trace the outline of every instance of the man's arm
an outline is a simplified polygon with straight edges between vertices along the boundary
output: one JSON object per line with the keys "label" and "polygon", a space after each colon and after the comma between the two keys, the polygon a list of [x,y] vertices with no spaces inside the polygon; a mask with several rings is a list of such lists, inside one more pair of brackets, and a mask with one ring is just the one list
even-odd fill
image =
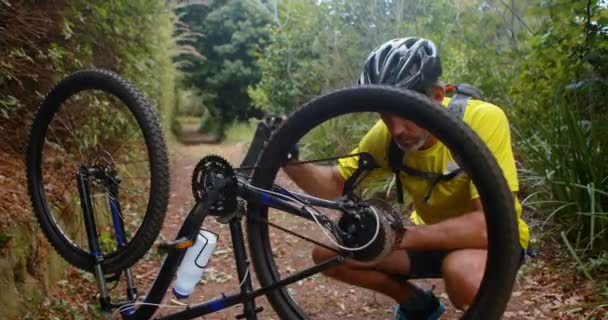
{"label": "man's arm", "polygon": [[342,195],[342,191],[344,187],[344,180],[338,170],[337,166],[323,166],[306,163],[305,164],[289,165],[284,166],[283,169],[290,178],[304,191],[315,196],[326,199],[334,199]]}
{"label": "man's arm", "polygon": [[487,249],[487,230],[483,207],[479,198],[477,198],[472,201],[472,211],[466,214],[445,220],[436,224],[407,227],[404,237],[398,247],[402,249],[429,250],[440,249],[450,250],[457,249]]}

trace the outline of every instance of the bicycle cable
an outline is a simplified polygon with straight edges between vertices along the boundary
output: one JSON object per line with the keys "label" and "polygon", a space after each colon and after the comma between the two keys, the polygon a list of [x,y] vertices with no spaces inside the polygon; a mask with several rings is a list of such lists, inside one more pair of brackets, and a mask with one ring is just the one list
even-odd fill
{"label": "bicycle cable", "polygon": [[[117,319],[118,314],[127,309],[136,306],[146,305],[151,306],[156,306],[160,308],[189,308],[190,304],[177,305],[161,304],[149,303],[141,301],[135,301],[137,302],[128,303],[121,306],[111,314],[112,319]],[[250,264],[251,263],[247,262],[247,268],[244,276],[242,280],[237,288],[227,293],[223,293],[207,301],[211,301],[222,298],[227,295],[230,295],[235,293],[242,288],[243,285],[250,275]]]}
{"label": "bicycle cable", "polygon": [[[318,159],[311,160],[297,161],[290,162],[284,165],[291,166],[300,165],[302,164],[322,162],[333,160],[338,160],[338,159],[354,157],[358,156],[365,153],[366,152],[358,152],[360,153],[349,154],[337,156]],[[255,169],[260,168],[274,168],[276,167],[271,167],[254,165],[252,166],[245,166],[234,168],[232,169],[235,171],[242,171]]]}
{"label": "bicycle cable", "polygon": [[[379,233],[380,227],[380,218],[375,208],[371,206],[373,212],[376,219],[376,229],[374,234],[370,241],[363,245],[358,247],[351,248],[343,246],[336,242],[333,238],[319,221],[317,217],[317,214],[323,215],[314,208],[307,204],[296,197],[290,199],[292,199],[299,203],[303,205],[303,209],[308,211],[314,220],[331,243],[341,249],[349,251],[355,251],[362,250],[366,248],[372,244],[376,239]],[[259,188],[252,185],[248,186],[252,188],[257,191],[264,192],[274,195],[280,198],[285,199],[285,197],[290,198],[285,195],[272,191]]]}
{"label": "bicycle cable", "polygon": [[[370,241],[364,245],[354,248],[350,248],[342,246],[333,240],[331,235],[329,235],[324,227],[317,219],[316,215],[312,212],[309,212],[315,221],[321,228],[323,232],[330,241],[340,249],[353,251],[365,249],[375,241],[379,233],[380,225],[380,219],[377,212],[374,207],[372,207],[376,220],[376,229],[374,235]],[[304,205],[304,209],[318,212],[318,214],[322,214],[312,207],[311,207],[288,190],[280,186],[278,186],[291,195],[291,197],[268,190],[266,190],[250,185],[248,185],[258,191],[265,192],[272,194],[284,200],[295,200]],[[291,162],[285,165],[294,166],[309,163],[314,163],[359,156],[365,152],[358,152],[360,153],[349,154],[332,157],[310,160]],[[270,168],[272,167],[259,166],[255,165],[253,166],[249,166],[233,168],[234,171],[241,171],[259,168]],[[304,237],[299,237],[305,239],[306,239],[316,244],[316,242]],[[270,224],[270,222],[266,221],[265,222]],[[293,233],[291,234],[295,235],[297,234]]]}
{"label": "bicycle cable", "polygon": [[[303,205],[303,209],[307,211],[312,217],[315,222],[332,244],[341,249],[349,251],[353,251],[362,250],[368,247],[375,241],[378,236],[380,228],[380,218],[378,213],[373,206],[371,207],[376,220],[376,227],[375,232],[371,239],[365,244],[361,246],[352,248],[341,245],[333,239],[333,237],[318,219],[317,215],[323,215],[320,211],[304,202],[299,197],[283,187],[276,185],[291,195],[289,196],[268,190],[249,185],[254,190],[267,193],[288,201],[295,201]],[[188,308],[190,304],[177,306],[175,305],[148,303],[143,301],[124,304],[112,313],[112,319],[118,319],[117,315],[128,308],[145,305],[154,306],[161,308]],[[295,162],[291,163],[287,165],[295,165],[341,159],[341,158],[352,157],[360,155],[360,153],[342,156]],[[324,247],[328,247],[314,240],[305,237],[267,221],[263,221],[286,232]],[[245,275],[237,288],[227,294],[232,294],[239,290],[250,275],[250,264],[248,263]],[[247,167],[233,168],[233,170],[238,171],[248,170],[262,167],[260,166],[249,166]],[[227,293],[225,293],[207,301],[210,301],[224,297]]]}

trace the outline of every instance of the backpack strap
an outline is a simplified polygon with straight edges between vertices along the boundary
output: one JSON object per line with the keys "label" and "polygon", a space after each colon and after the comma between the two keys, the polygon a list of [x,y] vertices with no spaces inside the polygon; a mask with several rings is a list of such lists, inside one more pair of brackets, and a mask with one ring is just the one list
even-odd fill
{"label": "backpack strap", "polygon": [[455,115],[460,118],[464,117],[465,110],[468,103],[468,102],[471,98],[470,96],[458,93],[455,93],[448,104],[448,111],[449,111]]}
{"label": "backpack strap", "polygon": [[402,162],[404,151],[397,145],[395,141],[391,139],[388,158],[390,167],[395,176],[398,200],[400,204],[404,204],[403,189],[399,174],[402,172],[408,175],[426,179],[430,181],[430,186],[422,201],[427,203],[436,185],[441,181],[447,181],[453,179],[463,171],[461,167],[446,174],[440,174],[432,172],[424,171],[413,168],[406,165]]}
{"label": "backpack strap", "polygon": [[389,147],[388,158],[389,167],[395,176],[395,180],[397,191],[397,196],[399,204],[404,204],[403,190],[401,181],[399,176],[402,165],[403,158],[404,152],[397,144],[393,139],[390,139],[390,143]]}
{"label": "backpack strap", "polygon": [[[395,174],[398,202],[404,204],[402,185],[399,175],[401,171],[411,176],[421,177],[430,180],[431,184],[423,200],[426,203],[429,199],[432,192],[435,187],[440,181],[449,180],[460,174],[463,170],[460,168],[446,174],[440,174],[418,170],[410,167],[403,164],[403,160],[404,152],[392,138],[391,140],[388,153],[388,161],[390,169]],[[483,95],[481,91],[475,87],[467,84],[460,85],[452,85],[450,90],[456,90],[447,106],[448,110],[459,118],[463,118],[468,103],[471,98],[482,99]]]}
{"label": "backpack strap", "polygon": [[348,179],[344,182],[343,195],[352,195],[355,187],[365,176],[369,172],[374,169],[379,168],[379,166],[371,154],[364,152],[359,154],[358,167]]}
{"label": "backpack strap", "polygon": [[[397,191],[398,202],[404,205],[403,189],[399,174],[403,172],[408,175],[424,178],[430,180],[431,184],[429,189],[424,197],[423,202],[428,202],[434,188],[441,181],[445,181],[450,180],[460,174],[464,170],[460,168],[446,174],[441,174],[423,171],[404,165],[403,160],[404,152],[392,138],[391,138],[388,153],[388,161],[389,167],[394,174]],[[458,117],[463,118],[468,103],[471,98],[478,99],[483,99],[483,93],[477,88],[471,85],[465,84],[449,85],[448,91],[455,91],[447,107],[447,109]],[[361,153],[359,160],[359,166],[351,176],[345,182],[343,194],[347,194],[353,191],[355,186],[361,179],[363,174],[380,167],[369,153]]]}
{"label": "backpack strap", "polygon": [[455,94],[452,97],[447,107],[450,112],[451,112],[460,118],[464,118],[464,113],[468,102],[471,98],[480,100],[484,100],[483,92],[479,89],[471,85],[467,84],[460,84],[456,85],[450,85],[446,86],[446,91],[450,92],[454,90]]}

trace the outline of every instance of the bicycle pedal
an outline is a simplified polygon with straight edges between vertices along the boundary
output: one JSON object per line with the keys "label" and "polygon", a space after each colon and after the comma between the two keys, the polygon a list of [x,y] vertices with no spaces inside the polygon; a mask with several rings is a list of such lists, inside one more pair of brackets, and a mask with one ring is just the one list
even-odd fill
{"label": "bicycle pedal", "polygon": [[193,242],[193,241],[187,238],[184,237],[179,239],[170,241],[160,241],[158,244],[158,249],[163,252],[178,249],[186,249],[191,246],[192,246]]}
{"label": "bicycle pedal", "polygon": [[[264,310],[262,306],[258,306],[260,307],[257,307],[254,311],[255,314],[262,312]],[[248,316],[247,315],[246,316],[244,312],[243,314],[238,315],[237,314],[236,319],[244,319]]]}

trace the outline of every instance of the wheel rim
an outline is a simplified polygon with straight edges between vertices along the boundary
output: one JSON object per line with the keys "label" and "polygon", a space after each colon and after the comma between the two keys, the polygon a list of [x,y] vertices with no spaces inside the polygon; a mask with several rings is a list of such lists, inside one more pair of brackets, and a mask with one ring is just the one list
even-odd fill
{"label": "wheel rim", "polygon": [[[66,246],[87,256],[89,251],[75,175],[80,166],[94,166],[115,171],[117,176],[121,179],[117,201],[122,205],[122,218],[124,222],[123,246],[132,239],[142,224],[149,201],[149,194],[152,173],[149,163],[149,156],[142,131],[130,109],[119,99],[102,90],[84,90],[70,96],[60,103],[47,124],[39,156],[39,166],[38,170],[39,192],[44,200],[43,209],[46,215]],[[107,191],[107,184],[100,179],[91,177],[89,185],[100,244],[101,253],[107,258],[113,256],[118,246],[116,234],[122,232],[114,227],[113,215],[110,206],[110,197]]]}

